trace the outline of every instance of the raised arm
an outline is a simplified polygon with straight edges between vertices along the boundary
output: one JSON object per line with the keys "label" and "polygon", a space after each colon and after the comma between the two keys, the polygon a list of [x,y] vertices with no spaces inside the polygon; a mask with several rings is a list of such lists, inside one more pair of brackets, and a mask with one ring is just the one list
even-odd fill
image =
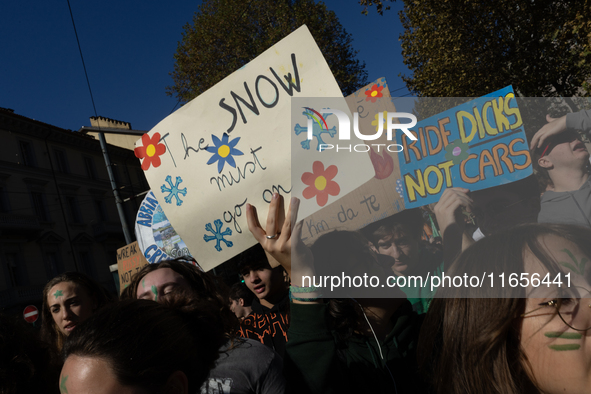
{"label": "raised arm", "polygon": [[245,207],[249,229],[255,238],[261,245],[266,252],[279,262],[291,278],[292,293],[297,292],[293,296],[293,302],[298,303],[316,302],[320,294],[312,288],[310,283],[302,281],[304,276],[311,278],[315,275],[314,262],[312,252],[301,240],[303,221],[297,222],[297,214],[299,206],[299,199],[293,197],[286,215],[284,211],[283,197],[275,193],[269,207],[265,229],[263,229],[259,222],[256,208],[249,204]]}
{"label": "raised arm", "polygon": [[[297,216],[297,211],[299,204],[299,200],[291,203],[287,213],[291,220],[285,220],[284,202],[283,197],[275,193],[269,206],[265,228],[264,230],[259,221],[256,207],[246,203],[246,214],[249,230],[267,253],[273,257],[286,271],[291,277],[291,240],[292,224],[295,220]],[[291,212],[294,212],[293,219]]]}
{"label": "raised arm", "polygon": [[447,264],[451,264],[459,254],[474,242],[472,238],[465,234],[465,227],[464,216],[462,213],[462,208],[470,211],[473,203],[472,199],[467,195],[468,189],[456,187],[457,188],[449,188],[444,191],[440,200],[435,206],[434,210],[443,240],[444,260]]}
{"label": "raised arm", "polygon": [[549,116],[551,115],[546,115],[546,119],[548,123],[535,133],[531,141],[530,149],[534,149],[542,147],[545,141],[549,138],[561,133],[567,129],[567,115],[559,118],[553,118]]}

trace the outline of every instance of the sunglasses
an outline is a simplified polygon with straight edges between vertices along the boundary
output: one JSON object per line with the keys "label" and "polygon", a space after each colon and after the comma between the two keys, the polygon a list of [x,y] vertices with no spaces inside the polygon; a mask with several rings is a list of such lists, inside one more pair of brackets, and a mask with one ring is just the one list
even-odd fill
{"label": "sunglasses", "polygon": [[545,146],[540,155],[540,158],[545,156],[547,153],[549,154],[555,146],[567,142],[571,142],[576,140],[580,138],[579,134],[575,131],[569,130],[571,131],[566,131],[550,139],[550,140]]}

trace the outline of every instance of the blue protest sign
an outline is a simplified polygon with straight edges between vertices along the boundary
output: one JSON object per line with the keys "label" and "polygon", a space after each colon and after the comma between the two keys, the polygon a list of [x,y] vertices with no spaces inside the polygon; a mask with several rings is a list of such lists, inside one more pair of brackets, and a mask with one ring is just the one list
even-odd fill
{"label": "blue protest sign", "polygon": [[396,142],[403,146],[403,152],[398,154],[404,191],[405,208],[413,208],[439,201],[444,189],[451,187],[462,187],[474,191],[520,180],[532,174],[532,165],[522,119],[512,87],[509,86],[493,93],[473,100],[423,120],[410,130],[418,138],[414,142],[400,133],[396,134]]}

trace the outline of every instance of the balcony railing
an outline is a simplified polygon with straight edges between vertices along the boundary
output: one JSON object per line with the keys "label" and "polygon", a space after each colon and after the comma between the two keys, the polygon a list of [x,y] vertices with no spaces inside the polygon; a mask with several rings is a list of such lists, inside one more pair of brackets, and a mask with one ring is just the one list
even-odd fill
{"label": "balcony railing", "polygon": [[35,286],[17,286],[6,290],[0,291],[0,308],[8,308],[17,304],[32,303],[40,302],[42,299],[42,295],[43,287],[44,286],[40,285]]}

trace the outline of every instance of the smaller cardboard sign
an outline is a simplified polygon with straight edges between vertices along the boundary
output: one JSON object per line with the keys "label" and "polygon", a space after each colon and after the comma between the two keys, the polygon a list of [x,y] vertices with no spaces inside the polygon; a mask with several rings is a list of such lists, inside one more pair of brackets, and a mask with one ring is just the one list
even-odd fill
{"label": "smaller cardboard sign", "polygon": [[137,272],[141,270],[141,268],[148,264],[148,262],[140,250],[137,241],[136,241],[128,245],[117,250],[117,261],[120,284],[120,291],[121,291],[130,284],[132,276]]}
{"label": "smaller cardboard sign", "polygon": [[[366,149],[359,149],[353,154],[349,154],[346,158],[356,165],[364,162],[371,163],[373,177],[363,184],[340,199],[312,214],[304,216],[304,225],[302,231],[302,240],[307,244],[312,244],[319,236],[334,229],[355,231],[371,223],[394,214],[404,209],[404,203],[398,155],[396,148],[384,132],[381,137],[376,140],[364,141]],[[371,135],[377,132],[379,125],[379,114],[383,114],[384,123],[388,112],[396,112],[396,108],[392,101],[386,79],[382,77],[360,89],[345,99],[350,110],[359,114],[359,129],[366,135]],[[337,144],[331,140],[328,140],[331,144]],[[346,151],[340,154],[344,155],[349,152]],[[356,148],[363,146],[359,144]]]}

